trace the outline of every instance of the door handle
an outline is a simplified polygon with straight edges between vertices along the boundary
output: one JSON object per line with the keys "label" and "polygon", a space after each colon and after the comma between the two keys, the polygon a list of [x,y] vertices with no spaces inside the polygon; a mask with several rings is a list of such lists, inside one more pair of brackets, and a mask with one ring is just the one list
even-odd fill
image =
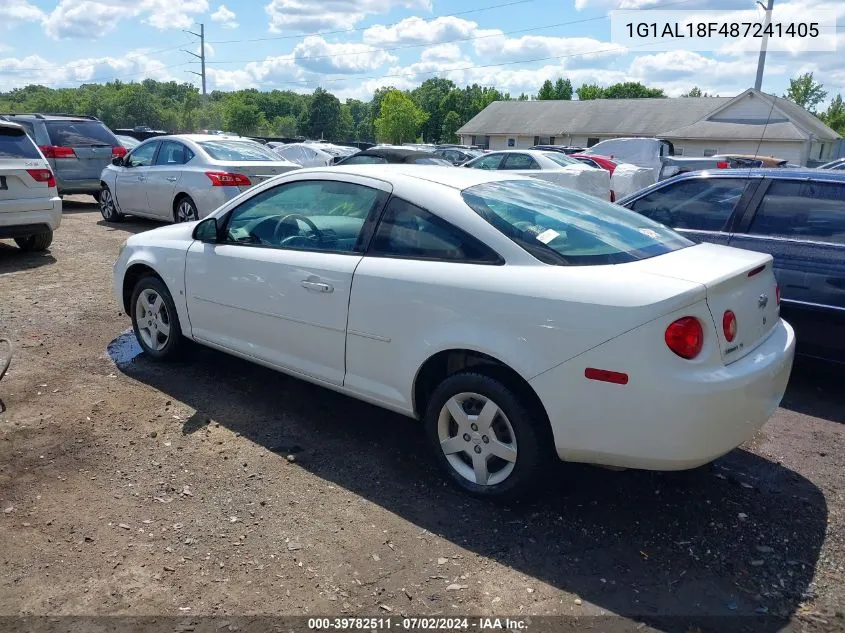
{"label": "door handle", "polygon": [[334,290],[333,286],[325,283],[307,280],[301,280],[301,286],[307,290],[314,292],[326,293],[330,293]]}
{"label": "door handle", "polygon": [[166,180],[170,182],[176,182],[178,179],[175,177],[167,177]]}

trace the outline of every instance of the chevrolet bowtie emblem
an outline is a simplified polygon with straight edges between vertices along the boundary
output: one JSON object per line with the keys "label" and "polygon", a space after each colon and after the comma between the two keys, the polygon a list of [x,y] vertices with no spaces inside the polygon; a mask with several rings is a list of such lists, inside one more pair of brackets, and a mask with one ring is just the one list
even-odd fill
{"label": "chevrolet bowtie emblem", "polygon": [[758,298],[758,306],[760,309],[764,309],[767,305],[769,300],[768,296],[765,294],[761,294]]}

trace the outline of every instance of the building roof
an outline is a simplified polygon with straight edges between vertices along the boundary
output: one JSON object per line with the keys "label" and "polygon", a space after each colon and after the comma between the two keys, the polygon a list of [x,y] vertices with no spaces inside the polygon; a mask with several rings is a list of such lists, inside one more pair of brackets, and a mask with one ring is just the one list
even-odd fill
{"label": "building roof", "polygon": [[[815,116],[793,102],[749,88],[735,97],[620,99],[604,99],[584,101],[545,100],[541,101],[495,101],[457,131],[463,135],[536,135],[561,137],[570,134],[604,136],[638,136],[692,139],[805,141],[811,136],[817,140],[833,140],[839,138],[838,134]],[[719,114],[749,95],[761,98],[765,107],[769,106],[769,118],[760,121],[752,120],[719,119]]]}

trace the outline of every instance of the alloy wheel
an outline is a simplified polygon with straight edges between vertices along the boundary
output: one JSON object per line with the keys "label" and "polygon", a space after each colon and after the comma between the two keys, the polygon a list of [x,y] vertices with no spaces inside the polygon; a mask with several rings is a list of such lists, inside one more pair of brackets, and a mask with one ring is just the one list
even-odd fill
{"label": "alloy wheel", "polygon": [[169,340],[171,319],[166,305],[163,299],[155,290],[149,288],[142,290],[137,299],[135,315],[137,327],[143,342],[147,347],[155,351],[160,351],[166,346]]}
{"label": "alloy wheel", "polygon": [[513,471],[517,458],[517,443],[513,427],[505,414],[494,401],[480,394],[465,392],[454,395],[447,400],[440,412],[438,420],[438,435],[441,449],[452,468],[466,480],[481,486],[492,486],[503,482]]}
{"label": "alloy wheel", "polygon": [[197,212],[192,203],[186,199],[181,201],[177,207],[177,222],[188,222],[198,220]]}
{"label": "alloy wheel", "polygon": [[112,196],[109,189],[104,189],[100,192],[99,203],[101,213],[106,220],[111,220],[115,215],[116,210]]}

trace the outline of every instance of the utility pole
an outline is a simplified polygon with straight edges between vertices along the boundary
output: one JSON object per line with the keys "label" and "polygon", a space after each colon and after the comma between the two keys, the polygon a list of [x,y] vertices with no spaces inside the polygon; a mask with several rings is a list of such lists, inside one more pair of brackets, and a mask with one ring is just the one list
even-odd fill
{"label": "utility pole", "polygon": [[202,81],[202,94],[204,98],[207,94],[206,85],[205,50],[204,43],[204,24],[200,23],[200,32],[196,33],[185,29],[184,32],[188,33],[200,38],[200,53],[199,55],[183,49],[183,52],[187,53],[199,59],[201,64],[201,72],[187,71],[191,73],[200,76]]}
{"label": "utility pole", "polygon": [[758,0],[758,4],[766,11],[764,33],[761,44],[761,49],[759,54],[758,65],[755,84],[755,89],[760,91],[762,86],[763,73],[765,64],[768,39],[767,31],[771,23],[774,0],[768,0],[768,7]]}

